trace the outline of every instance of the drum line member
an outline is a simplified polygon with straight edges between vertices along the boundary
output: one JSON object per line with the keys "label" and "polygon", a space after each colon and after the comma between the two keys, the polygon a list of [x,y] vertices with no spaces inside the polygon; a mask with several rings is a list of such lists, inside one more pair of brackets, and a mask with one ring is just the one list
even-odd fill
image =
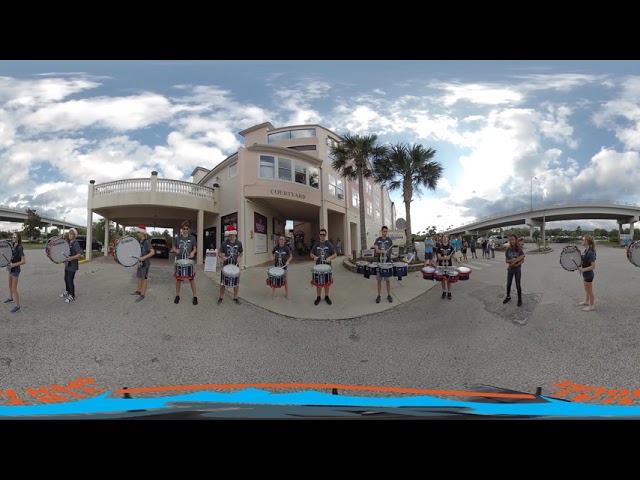
{"label": "drum line member", "polygon": [[[280,267],[284,269],[284,284],[286,297],[288,300],[288,266],[291,262],[293,257],[291,250],[285,243],[285,236],[279,235],[278,245],[274,246],[272,253],[272,257],[275,261],[275,267]],[[275,293],[275,287],[272,287],[272,299]]]}
{"label": "drum line member", "polygon": [[[446,233],[442,235],[442,242],[438,248],[438,264],[441,266],[453,266],[452,258],[455,252],[455,248],[449,242],[449,237]],[[446,298],[447,296],[450,301],[452,299],[451,288],[451,283],[444,279],[441,280],[442,292],[442,299]]]}
{"label": "drum line member", "polygon": [[521,266],[525,260],[525,255],[518,238],[514,233],[509,236],[509,246],[505,252],[505,261],[508,265],[507,270],[508,273],[507,278],[506,296],[502,303],[504,304],[508,303],[511,299],[510,293],[513,280],[515,276],[516,289],[518,294],[518,299],[517,306],[522,306],[521,272]]}
{"label": "drum line member", "polygon": [[578,304],[579,305],[584,306],[583,311],[590,311],[595,310],[595,300],[593,290],[593,282],[595,274],[596,260],[595,242],[592,236],[587,235],[582,238],[582,244],[585,248],[585,249],[581,256],[582,258],[582,264],[577,270],[582,273],[585,292],[585,301]]}
{"label": "drum line member", "polygon": [[76,300],[75,294],[74,277],[79,268],[79,261],[82,256],[82,248],[76,239],[78,234],[76,228],[71,228],[68,233],[68,240],[70,252],[65,261],[65,285],[66,289],[64,293],[59,296],[64,298],[65,303],[70,303]]}
{"label": "drum line member", "polygon": [[[176,237],[176,245],[173,245],[171,251],[180,256],[180,259],[192,259],[195,257],[197,249],[196,240],[194,236],[190,234],[190,228],[188,220],[181,223],[181,234]],[[195,269],[194,272],[194,276],[188,279],[193,295],[193,305],[198,305],[197,289],[194,277],[195,277]],[[178,304],[180,300],[180,293],[182,280],[176,278],[176,295],[174,300],[174,304]]]}
{"label": "drum line member", "polygon": [[155,251],[152,247],[150,241],[147,237],[147,232],[146,227],[142,225],[138,225],[136,228],[138,239],[141,245],[141,257],[140,255],[137,271],[137,290],[131,295],[138,295],[136,302],[142,301],[145,297],[147,286],[147,282],[150,265],[150,258],[155,255]]}
{"label": "drum line member", "polygon": [[[224,293],[226,288],[224,284],[224,276],[222,270],[226,264],[227,265],[231,264],[240,267],[240,262],[243,256],[243,245],[237,238],[237,230],[233,225],[229,225],[225,232],[226,239],[222,243],[218,251],[218,256],[222,261],[223,264],[221,270],[219,297],[217,304],[222,304]],[[239,293],[239,284],[234,287],[234,296],[233,301],[239,305],[240,301],[238,297]]]}
{"label": "drum line member", "polygon": [[[320,239],[314,244],[310,254],[310,256],[316,263],[316,265],[325,263],[330,265],[332,260],[337,257],[337,255],[333,246],[329,240],[327,240],[327,230],[323,228],[319,231]],[[321,299],[321,294],[322,288],[324,288],[325,294],[324,300],[331,306],[332,302],[329,297],[330,284],[326,284],[323,286],[316,286],[317,297],[313,304],[317,306]]]}
{"label": "drum line member", "polygon": [[433,263],[433,254],[435,245],[434,240],[433,238],[429,236],[430,237],[426,237],[424,242],[425,246],[425,262],[424,266],[435,266]]}
{"label": "drum line member", "polygon": [[[376,239],[374,243],[374,247],[375,253],[379,255],[379,263],[391,263],[391,249],[393,245],[393,242],[391,238],[387,237],[388,230],[388,226],[382,226],[381,231],[381,236]],[[377,292],[376,303],[380,303],[381,299],[381,290],[382,278],[379,267],[376,274],[377,284]],[[394,301],[391,295],[391,290],[390,277],[385,277],[387,294],[387,298],[390,304]]]}
{"label": "drum line member", "polygon": [[16,232],[12,234],[12,241],[13,245],[11,262],[8,265],[10,269],[8,273],[9,293],[9,297],[3,302],[6,304],[11,303],[15,301],[16,305],[11,309],[11,313],[15,313],[20,312],[21,308],[18,290],[18,281],[21,270],[20,266],[25,264],[26,262],[20,233]]}

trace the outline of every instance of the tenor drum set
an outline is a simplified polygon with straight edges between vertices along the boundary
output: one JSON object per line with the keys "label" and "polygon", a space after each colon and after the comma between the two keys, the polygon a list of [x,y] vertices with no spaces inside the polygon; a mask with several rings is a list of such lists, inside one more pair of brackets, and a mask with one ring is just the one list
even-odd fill
{"label": "tenor drum set", "polygon": [[427,266],[422,268],[423,279],[427,280],[442,281],[446,281],[451,283],[455,283],[459,281],[469,281],[472,270],[468,267],[460,266],[462,267],[450,266],[439,266],[435,267],[431,266]]}

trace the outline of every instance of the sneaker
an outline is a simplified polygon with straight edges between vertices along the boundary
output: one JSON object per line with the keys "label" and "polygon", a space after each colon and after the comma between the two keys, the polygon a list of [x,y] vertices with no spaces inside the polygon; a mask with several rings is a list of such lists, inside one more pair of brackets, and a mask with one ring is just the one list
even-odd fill
{"label": "sneaker", "polygon": [[68,292],[66,290],[64,293],[60,294],[60,298],[66,298],[68,296]]}
{"label": "sneaker", "polygon": [[328,296],[325,296],[325,300],[327,304],[331,305],[332,303],[332,302]]}
{"label": "sneaker", "polygon": [[584,306],[583,311],[591,311],[595,310],[595,306],[593,305],[589,305],[585,307]]}
{"label": "sneaker", "polygon": [[522,303],[522,299],[518,299],[517,305],[518,307],[522,306],[523,302]]}
{"label": "sneaker", "polygon": [[442,297],[440,298],[445,299],[446,297],[446,292],[442,292]]}
{"label": "sneaker", "polygon": [[144,295],[140,295],[135,301],[136,303],[142,301],[145,297]]}
{"label": "sneaker", "polygon": [[387,298],[390,304],[391,303],[393,302],[393,299],[391,295],[388,295]]}
{"label": "sneaker", "polygon": [[378,295],[376,298],[376,303],[380,303],[381,299],[380,295],[379,297]]}
{"label": "sneaker", "polygon": [[508,296],[503,300],[503,304],[504,304],[508,303],[511,299],[511,298],[512,297]]}
{"label": "sneaker", "polygon": [[223,299],[223,298],[220,297],[217,302],[218,306],[219,305],[222,303]]}
{"label": "sneaker", "polygon": [[320,297],[317,297],[315,301],[314,300],[314,305],[316,305],[316,306],[320,303],[321,299]]}
{"label": "sneaker", "polygon": [[197,297],[193,297],[193,305],[198,305],[198,301]]}
{"label": "sneaker", "polygon": [[239,306],[240,302],[239,298],[234,298],[233,301],[237,304],[238,304]]}
{"label": "sneaker", "polygon": [[447,296],[450,301],[452,299],[452,295],[451,292],[448,292]]}
{"label": "sneaker", "polygon": [[588,302],[584,301],[581,302],[576,305],[579,306],[587,306],[588,304]]}
{"label": "sneaker", "polygon": [[20,311],[21,309],[21,307],[19,306],[14,306],[16,307],[12,308],[10,312],[12,313],[16,313]]}
{"label": "sneaker", "polygon": [[13,299],[11,298],[6,299],[3,303],[5,304],[8,304],[13,302]]}
{"label": "sneaker", "polygon": [[176,295],[178,296],[175,296],[174,301],[175,304],[178,304],[180,300],[180,296]]}
{"label": "sneaker", "polygon": [[75,299],[75,297],[74,296],[69,294],[65,299],[65,303],[70,303],[74,301]]}
{"label": "sneaker", "polygon": [[135,291],[135,292],[130,295],[141,295],[141,292],[137,291]]}

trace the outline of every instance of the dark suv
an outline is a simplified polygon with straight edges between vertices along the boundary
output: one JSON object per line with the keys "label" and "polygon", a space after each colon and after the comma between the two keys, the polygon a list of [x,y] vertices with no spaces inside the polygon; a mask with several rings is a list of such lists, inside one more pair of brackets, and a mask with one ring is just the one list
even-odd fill
{"label": "dark suv", "polygon": [[[76,239],[80,245],[83,251],[86,251],[86,235],[78,235]],[[92,250],[95,251],[101,252],[103,247],[103,243],[99,241],[94,239],[92,242]]]}
{"label": "dark suv", "polygon": [[169,258],[170,249],[167,242],[165,238],[157,237],[150,240],[151,245],[155,252],[154,257],[158,257]]}

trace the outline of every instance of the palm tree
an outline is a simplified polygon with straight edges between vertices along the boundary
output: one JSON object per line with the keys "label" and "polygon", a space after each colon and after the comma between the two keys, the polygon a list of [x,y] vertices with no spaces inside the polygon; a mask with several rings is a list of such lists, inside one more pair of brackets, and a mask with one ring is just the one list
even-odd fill
{"label": "palm tree", "polygon": [[422,186],[435,191],[438,181],[442,177],[443,167],[437,162],[432,160],[437,151],[431,148],[427,149],[419,144],[407,145],[402,142],[388,148],[388,154],[375,163],[374,175],[377,181],[386,185],[390,191],[402,188],[403,199],[406,211],[406,224],[407,238],[406,243],[407,251],[414,251],[411,232],[411,215],[410,208],[414,192],[420,197]]}
{"label": "palm tree", "polygon": [[342,141],[337,145],[331,148],[331,152],[334,157],[332,162],[332,166],[341,176],[350,180],[357,180],[358,181],[361,248],[363,250],[367,249],[365,218],[364,178],[369,178],[373,176],[372,163],[383,157],[387,154],[387,147],[383,146],[377,144],[377,135],[373,134],[364,136],[347,134],[342,137]]}

